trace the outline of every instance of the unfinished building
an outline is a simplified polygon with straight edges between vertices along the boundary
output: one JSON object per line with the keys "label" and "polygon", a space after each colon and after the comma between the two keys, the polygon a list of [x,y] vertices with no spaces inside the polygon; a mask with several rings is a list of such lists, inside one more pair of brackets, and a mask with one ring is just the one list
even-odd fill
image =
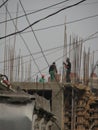
{"label": "unfinished building", "polygon": [[[98,130],[98,98],[97,91],[96,92],[96,93],[92,91],[92,89],[88,86],[80,84],[76,84],[66,83],[64,84],[55,82],[51,83],[44,83],[44,85],[43,87],[43,83],[26,83],[22,82],[20,83],[14,83],[15,86],[20,85],[21,87],[21,89],[23,89],[27,92],[34,95],[39,95],[44,98],[42,98],[38,99],[42,107],[47,109],[47,111],[51,112],[56,116],[56,120],[55,124],[51,125],[50,129],[53,130],[58,130],[56,129],[63,130]],[[46,130],[46,127],[43,128]],[[44,129],[40,129],[38,130],[42,130]],[[49,104],[45,103],[48,102]]]}
{"label": "unfinished building", "polygon": [[[91,79],[95,69],[98,62],[94,65],[94,63],[90,65],[92,66],[93,65],[91,72],[91,76],[89,71],[90,61],[90,50],[88,50],[87,54],[85,50],[84,49],[83,56],[83,61],[81,61],[82,53],[82,40],[80,40],[76,38],[72,40],[73,45],[69,47],[70,51],[73,47],[73,49],[72,53],[69,53],[70,58],[72,62],[72,71],[71,75],[72,75],[71,79],[71,83],[69,83],[69,84],[65,82],[65,74],[62,75],[62,80],[61,84],[59,79],[57,82],[51,82],[39,83],[39,81],[37,81],[37,75],[36,77],[36,81],[34,82],[33,83],[30,79],[31,79],[30,71],[28,71],[28,74],[23,74],[23,69],[20,75],[20,70],[17,75],[16,73],[16,79],[14,79],[14,75],[12,67],[9,75],[13,88],[23,90],[27,93],[35,96],[36,98],[36,105],[38,105],[38,107],[36,108],[40,108],[42,109],[35,109],[36,114],[35,112],[34,118],[35,118],[34,130],[58,130],[56,129],[63,130],[98,130],[98,87],[98,79],[95,81]],[[27,76],[29,73],[29,76],[24,78],[28,79],[29,80],[24,81],[22,76]],[[56,121],[57,122],[53,123],[55,119],[53,117],[54,114],[56,117]],[[68,55],[64,54],[64,62],[65,60],[67,56]],[[83,76],[81,76],[81,69],[82,67],[82,72]],[[17,66],[19,71],[20,66]],[[65,47],[66,48],[65,53],[67,52],[67,48]],[[82,66],[81,62],[82,63],[84,64]],[[89,80],[90,81],[92,82],[90,84]],[[21,77],[20,79],[19,81],[19,77]],[[96,88],[93,87],[96,86]]]}

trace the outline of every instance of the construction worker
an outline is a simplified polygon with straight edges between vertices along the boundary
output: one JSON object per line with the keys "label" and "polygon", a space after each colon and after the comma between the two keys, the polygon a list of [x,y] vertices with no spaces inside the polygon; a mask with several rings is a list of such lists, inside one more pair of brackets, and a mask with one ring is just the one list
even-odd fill
{"label": "construction worker", "polygon": [[70,76],[71,70],[71,63],[69,58],[66,59],[66,64],[64,61],[63,64],[65,65],[66,71],[66,82],[71,82]]}
{"label": "construction worker", "polygon": [[10,90],[11,86],[7,76],[2,74],[0,74],[0,83],[6,87],[8,87]]}
{"label": "construction worker", "polygon": [[45,76],[43,75],[41,75],[41,78],[39,80],[40,83],[44,83],[45,81]]}
{"label": "construction worker", "polygon": [[50,80],[53,81],[54,81],[56,77],[57,72],[57,68],[55,62],[53,62],[52,65],[51,64],[49,68]]}

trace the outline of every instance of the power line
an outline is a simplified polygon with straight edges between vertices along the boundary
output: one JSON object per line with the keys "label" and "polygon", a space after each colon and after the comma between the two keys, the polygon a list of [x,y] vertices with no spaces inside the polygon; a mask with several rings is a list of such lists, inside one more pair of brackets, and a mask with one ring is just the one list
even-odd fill
{"label": "power line", "polygon": [[[32,27],[33,26],[30,26],[31,30],[32,31],[37,43],[40,48],[42,54],[49,68],[49,64],[47,59],[44,53],[40,44],[34,31]],[[25,11],[25,10],[20,0],[19,1],[23,10],[25,14],[26,19],[29,25],[30,25],[30,23]],[[55,77],[55,79],[59,87],[61,87],[56,79]]]}
{"label": "power line", "polygon": [[[22,15],[11,19],[9,19],[6,21],[1,21],[0,24],[2,24],[6,22],[10,22],[9,21],[17,19],[25,16],[26,15]],[[26,10],[26,12],[30,12],[26,14],[28,15],[32,15],[30,14],[37,13],[35,12],[42,9],[38,9],[39,10]],[[79,5],[80,6],[87,5],[98,4],[98,2],[90,2],[88,3],[87,3]],[[15,13],[17,12],[12,12],[12,11],[9,13]],[[60,7],[55,8],[58,9],[62,7]],[[21,13],[22,13],[22,11],[18,11]],[[1,14],[6,14],[4,13],[0,13]],[[48,9],[50,8],[44,7]],[[66,0],[65,2],[67,2]],[[43,9],[45,8],[41,8]],[[53,9],[55,9],[54,7]],[[55,6],[55,5],[54,4],[54,6]],[[48,5],[48,7],[49,7],[49,6]],[[32,12],[31,13],[31,11],[32,11]]]}
{"label": "power line", "polygon": [[[52,48],[46,50],[42,50],[45,52],[43,53],[48,52],[58,49],[61,49],[65,47],[63,46],[60,46]],[[32,55],[37,55],[41,53],[41,51],[40,51],[26,55],[20,57],[24,58],[28,57]],[[18,58],[17,56],[16,58],[8,59],[9,60],[0,61],[0,64],[6,62],[13,60],[17,60]],[[90,38],[87,40],[91,40],[97,38],[98,38],[97,36],[95,37]],[[73,45],[75,43],[70,43],[68,44]],[[77,41],[80,42],[82,41]],[[68,45],[67,44],[67,46],[68,46]]]}
{"label": "power line", "polygon": [[[98,34],[98,31],[96,31],[96,32],[88,36],[89,37],[82,40],[77,41],[79,42],[83,42],[82,43],[82,44],[91,39],[94,35]],[[57,61],[62,58],[60,56],[59,58],[54,61]],[[73,48],[71,49],[70,50],[69,52],[70,52],[75,48]],[[81,43],[79,44],[80,46]],[[68,52],[65,54],[66,55]],[[63,55],[63,57],[64,57],[64,56]]]}
{"label": "power line", "polygon": [[[78,42],[81,42],[82,41],[82,44],[89,40],[93,38],[94,35],[98,34],[98,31],[88,36],[88,38],[86,38],[83,40],[79,40]],[[54,61],[58,61],[59,60],[67,54],[67,53],[61,57],[58,58]],[[48,66],[44,68],[40,71],[43,71],[47,69],[48,67]],[[32,77],[38,74],[38,72],[33,75],[32,76]],[[71,51],[75,48],[73,48],[69,51]]]}
{"label": "power line", "polygon": [[[23,41],[24,44],[31,56],[39,72],[41,73],[39,68],[32,54],[31,53],[31,52],[26,42],[21,34],[19,32],[19,35]],[[11,19],[11,17],[10,12],[8,10],[6,4],[5,6],[7,11]],[[12,21],[12,22],[16,30],[18,31],[18,29],[15,24],[13,20]]]}
{"label": "power line", "polygon": [[[68,1],[68,0],[64,1],[58,3],[44,8],[34,11],[33,11],[29,13],[26,14],[29,15],[42,11],[46,9],[48,9],[55,6]],[[0,24],[2,24],[6,22],[8,22],[12,20],[18,19],[24,17],[26,15],[22,15],[11,19],[9,19],[5,21],[1,21]],[[85,5],[97,4],[98,2],[92,2],[88,3],[82,4]],[[82,6],[81,4],[80,6]],[[31,11],[30,9],[29,11]]]}
{"label": "power line", "polygon": [[[64,0],[64,1],[51,5],[38,10],[25,14],[28,15],[29,15],[40,12],[41,11],[45,10],[58,5],[66,2],[70,0]],[[24,17],[25,15],[22,15],[11,19],[9,19],[5,21],[0,22],[0,24],[11,21],[12,20],[18,19]]]}
{"label": "power line", "polygon": [[[78,22],[92,18],[97,17],[98,17],[98,14],[94,14],[96,15],[93,15],[86,17],[75,20],[67,22],[66,22],[66,26],[68,24],[70,24]],[[36,29],[33,31],[37,31],[46,30],[52,28],[63,26],[65,25],[65,24],[65,23],[62,24],[58,24],[50,26],[49,26],[42,28]],[[28,32],[22,32],[24,33],[28,33],[32,31],[26,31]]]}
{"label": "power line", "polygon": [[[44,51],[44,52],[48,52],[58,49],[63,48],[65,46],[60,46],[58,47],[52,48],[45,50]],[[41,51],[40,51],[26,55],[20,57],[24,58],[28,57],[32,55],[37,55],[41,53]],[[9,62],[7,61],[13,60],[17,60],[19,58],[15,57],[17,58],[7,59],[9,60],[0,61],[0,63]]]}
{"label": "power line", "polygon": [[4,3],[0,5],[0,8],[5,5],[8,1],[9,0],[4,1],[6,2],[2,2]]}
{"label": "power line", "polygon": [[[48,56],[49,55],[50,56],[51,54],[58,52],[58,51],[61,51],[61,49],[63,49],[64,46],[61,47],[55,48],[55,50],[53,52],[50,52],[48,54],[46,54]],[[27,60],[27,61],[23,62],[20,65],[22,65],[27,63],[33,60]],[[42,56],[39,56],[39,57],[35,58],[35,60],[38,60],[40,58],[41,60]],[[14,58],[13,60],[18,60],[20,57]],[[17,65],[14,66],[12,67],[17,67]],[[8,62],[8,60],[5,61],[5,62]],[[31,56],[31,55],[28,55],[28,56]],[[21,58],[24,58],[21,56]],[[7,67],[6,70],[8,70]],[[9,60],[10,61],[13,59]],[[4,63],[4,61],[2,63]],[[11,66],[8,66],[11,67]],[[41,52],[40,52],[41,53]],[[33,54],[32,54],[33,55]]]}
{"label": "power line", "polygon": [[[87,41],[88,40],[95,38],[97,37],[92,37],[98,33],[98,32],[96,32],[92,34],[87,38],[83,40],[83,43]],[[59,57],[59,58],[54,61],[57,61],[63,57]],[[43,70],[40,71],[42,71],[48,68],[45,67]],[[70,52],[72,50],[71,48]],[[80,42],[79,40],[78,42]],[[38,72],[37,73],[38,75]],[[36,75],[36,74],[35,73],[35,75]]]}
{"label": "power line", "polygon": [[87,0],[83,0],[79,2],[78,2],[75,4],[73,4],[69,6],[63,8],[47,16],[36,21],[31,24],[25,28],[19,31],[9,34],[5,36],[0,37],[0,39],[3,39],[10,36],[16,35],[16,34],[24,32],[26,30],[32,26],[38,23],[39,22],[44,20],[52,16],[57,14],[62,11],[69,8],[79,5],[79,4],[84,2],[85,1]]}
{"label": "power line", "polygon": [[[31,30],[34,36],[39,47],[43,56],[45,60],[49,67],[49,65],[48,61],[45,55],[41,46],[35,33],[31,25]],[[28,18],[26,14],[26,12],[23,6],[21,1],[19,0],[20,3],[25,15],[27,21],[30,26],[30,23]]]}
{"label": "power line", "polygon": [[[98,33],[98,32],[96,32],[92,34],[87,38],[83,40],[78,41],[78,42],[83,41],[82,44],[88,40],[95,38],[97,37],[92,37]],[[42,71],[47,69],[47,67],[46,67],[41,70],[39,71],[43,72]],[[59,58],[54,61],[56,61],[60,60],[60,59],[64,56],[60,57]],[[32,77],[33,77],[39,73],[38,71],[37,73],[35,73]],[[57,81],[59,87],[61,88],[61,87]],[[71,51],[75,48],[73,48],[69,51]],[[30,79],[31,77],[27,78]],[[80,44],[79,43],[79,45],[80,45]]]}
{"label": "power line", "polygon": [[[67,22],[66,23],[67,24],[65,25],[74,23],[88,19],[93,18],[98,16],[98,14],[94,14],[96,15],[93,15],[79,19]],[[54,25],[41,28],[37,29],[34,29],[34,31],[40,31],[49,29],[57,27],[64,26],[65,24],[65,23],[61,23],[63,24],[58,24]],[[32,31],[25,31],[27,32],[22,32],[24,33],[28,33]],[[10,39],[12,39],[11,37]],[[8,38],[8,40],[9,40],[9,39]],[[0,42],[0,44],[1,44],[1,43]]]}
{"label": "power line", "polygon": [[[83,40],[82,44],[88,40],[90,38],[98,33],[98,31],[94,33],[89,36],[88,39]],[[60,92],[61,90],[62,92],[63,88],[62,86],[59,91],[56,93],[52,99],[56,98]],[[97,66],[98,62],[98,60],[96,63]],[[80,44],[79,43],[79,45],[80,45]],[[73,47],[73,49],[74,49],[74,48]]]}

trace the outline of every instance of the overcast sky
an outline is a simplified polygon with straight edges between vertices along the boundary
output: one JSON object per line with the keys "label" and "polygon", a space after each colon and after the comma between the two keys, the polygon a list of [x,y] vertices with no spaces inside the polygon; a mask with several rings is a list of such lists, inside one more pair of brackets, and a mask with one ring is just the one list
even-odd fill
{"label": "overcast sky", "polygon": [[[62,25],[66,22],[67,39],[69,43],[69,36],[72,35],[77,36],[84,39],[95,33],[97,34],[93,37],[98,36],[98,25],[98,0],[86,0],[86,1],[78,5],[62,11],[34,25],[32,27],[35,33],[38,43],[37,42],[35,38],[33,33],[30,28],[24,31],[21,35],[23,37],[27,45],[27,47],[24,43],[20,36],[20,35],[16,35],[16,39],[15,49],[16,57],[20,51],[21,56],[30,55],[30,51],[32,53],[40,52],[38,51],[46,50],[62,46],[64,45],[64,25]],[[63,48],[61,48],[45,53],[44,53],[46,57],[46,61],[45,59],[41,53],[34,55],[34,59],[36,59],[36,62],[40,70],[40,71],[44,68],[51,64],[53,61],[57,61],[56,62],[58,69],[62,66],[62,62],[63,60],[61,57],[58,61],[57,59],[63,55]],[[31,24],[40,19],[46,17],[46,16],[55,12],[63,8],[81,1],[82,0],[70,0],[66,2],[50,8],[28,15],[28,17],[30,24]],[[21,0],[22,5],[27,13],[28,13],[47,7],[65,0]],[[15,32],[15,28],[12,22],[12,21],[7,22],[7,24],[4,22],[6,18],[6,10],[4,5],[0,9],[0,37],[6,36],[5,35],[5,25],[6,27],[6,35],[10,34],[14,32]],[[17,16],[15,15],[20,16],[24,14],[23,10],[20,4],[19,0],[8,0],[6,4],[9,12],[9,15],[7,12],[7,19],[15,18]],[[84,43],[85,48],[86,46],[86,51],[90,46],[91,50],[91,54],[94,50],[95,52],[95,60],[97,60],[98,52],[95,50],[98,50],[98,38],[94,38],[94,39],[88,41]],[[18,18],[17,21],[17,27],[19,31],[23,29],[28,26],[28,23],[25,16],[24,17]],[[0,42],[0,61],[3,61],[4,53],[4,47],[5,39],[1,39]],[[6,38],[6,44],[9,45],[13,45],[15,37],[15,36],[11,36]],[[38,72],[38,69],[35,64],[31,56],[32,64],[32,75],[36,72]],[[27,64],[30,58],[30,56],[24,58],[25,64]],[[48,73],[48,68],[41,73],[49,74]],[[2,64],[0,65],[1,72],[3,72]],[[2,5],[3,1],[1,0],[0,1],[0,5]],[[77,21],[75,20],[80,20],[76,22],[70,23],[72,21]],[[17,8],[17,4],[18,6],[18,12],[16,15]],[[79,19],[85,18],[87,19],[82,20]],[[16,23],[16,20],[13,21]],[[88,17],[92,17],[90,18],[86,18]],[[57,25],[59,26],[54,26]],[[31,32],[26,32],[29,31]],[[28,45],[28,50],[27,48]]]}

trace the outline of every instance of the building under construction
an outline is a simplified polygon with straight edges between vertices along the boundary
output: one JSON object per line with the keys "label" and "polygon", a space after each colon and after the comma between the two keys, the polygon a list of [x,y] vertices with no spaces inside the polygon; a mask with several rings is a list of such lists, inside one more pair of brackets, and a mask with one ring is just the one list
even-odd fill
{"label": "building under construction", "polygon": [[[9,60],[11,67],[7,69],[5,67],[6,66],[4,63],[4,70],[9,70],[8,71],[4,71],[4,74],[8,74],[9,79],[11,82],[13,89],[25,91],[25,93],[27,93],[35,96],[37,108],[41,108],[39,109],[35,109],[34,113],[36,113],[34,117],[33,128],[35,130],[88,130],[98,130],[98,79],[97,74],[95,77],[95,72],[98,61],[94,65],[94,61],[91,59],[90,54],[90,48],[87,53],[84,48],[82,52],[82,47],[83,41],[77,38],[70,38],[70,43],[74,43],[72,45],[70,44],[69,48],[67,48],[67,44],[64,45],[64,57],[63,55],[64,61],[65,61],[67,57],[66,53],[69,49],[69,53],[68,55],[71,61],[72,65],[71,79],[71,83],[66,83],[65,76],[65,71],[63,67],[62,75],[58,73],[56,80],[52,82],[49,80],[46,82],[41,83],[37,80],[33,82],[29,80],[31,68],[31,61],[30,63],[28,69],[29,67],[28,73],[24,74],[22,72],[24,67],[20,65],[21,60],[20,55],[17,62],[20,63],[16,67],[16,73],[14,73],[13,68],[14,64],[15,64],[14,60]],[[23,82],[24,75],[27,80]],[[20,67],[21,69],[21,75],[20,72]],[[65,39],[65,44],[66,42],[66,37]],[[72,51],[70,53],[70,50],[74,50]],[[14,56],[14,52],[12,55]],[[90,67],[92,67],[91,71]]]}
{"label": "building under construction", "polygon": [[[55,82],[49,83],[27,83],[22,82],[20,83],[14,83],[15,86],[19,86],[24,90],[30,94],[34,95],[38,95],[44,98],[40,98],[38,99],[42,108],[46,108],[47,110],[48,111],[53,113],[56,117],[56,123],[52,125],[51,126],[50,128],[54,130],[60,129],[61,130],[98,130],[98,88],[94,88],[92,89],[88,86],[87,85],[79,84],[66,83],[64,84]],[[39,130],[43,130],[41,129],[39,127]],[[44,123],[45,123],[44,119],[43,122]],[[44,113],[43,116],[44,118]],[[34,130],[37,130],[38,128],[37,129]]]}
{"label": "building under construction", "polygon": [[11,129],[18,130],[16,129],[21,130],[22,128],[25,130],[58,130],[98,130],[98,88],[94,87],[92,88],[86,85],[81,84],[77,83],[78,84],[66,83],[60,83],[55,81],[51,83],[51,82],[44,83],[20,82],[15,82],[11,85],[8,81],[1,79],[0,80],[0,114],[0,130],[13,130]]}
{"label": "building under construction", "polygon": [[[83,40],[78,37],[74,37],[70,36],[70,41],[68,47],[67,44],[66,27],[65,25],[64,44],[64,52],[62,57],[63,61],[66,61],[66,58],[69,57],[71,61],[72,65],[71,74],[71,83],[66,83],[65,80],[65,71],[66,71],[63,66],[62,69],[62,73],[58,74],[62,77],[57,78],[55,81],[51,82],[50,81],[41,83],[37,80],[33,82],[32,81],[31,76],[32,78],[31,71],[31,58],[30,56],[30,61],[27,66],[25,66],[23,57],[20,54],[21,50],[19,51],[19,55],[17,56],[16,57],[15,50],[15,46],[16,38],[15,36],[14,45],[12,46],[7,46],[5,43],[4,52],[4,61],[8,61],[9,62],[4,62],[4,69],[3,67],[4,72],[2,73],[7,74],[11,83],[13,93],[10,93],[5,86],[0,85],[0,97],[2,98],[0,101],[2,107],[2,102],[5,103],[7,99],[7,103],[14,103],[14,105],[17,103],[23,105],[25,101],[26,103],[31,102],[31,98],[32,99],[30,95],[33,95],[34,97],[33,101],[35,102],[36,106],[33,112],[33,109],[30,114],[33,114],[34,120],[30,120],[30,122],[29,123],[25,122],[22,121],[23,125],[27,123],[28,127],[26,128],[19,124],[20,122],[18,121],[18,124],[21,127],[16,127],[16,125],[11,127],[11,121],[15,119],[15,124],[17,120],[15,117],[10,120],[10,124],[8,128],[9,129],[7,129],[7,125],[5,128],[5,119],[0,113],[0,120],[1,122],[3,117],[3,127],[2,125],[2,121],[0,125],[0,130],[13,130],[19,130],[18,128],[25,130],[33,130],[31,129],[38,130],[98,130],[98,74],[95,78],[94,74],[95,75],[96,66],[98,66],[98,60],[95,64],[94,61],[94,55],[90,55],[90,47],[87,52],[84,46],[84,50],[83,48],[83,44],[87,39]],[[25,116],[28,117],[27,113],[23,112],[26,113],[23,115],[25,115],[23,119],[25,119]],[[13,110],[11,108],[12,106],[8,107],[12,110],[13,114],[14,114]],[[18,109],[17,112],[21,110],[22,112],[22,109]],[[29,125],[33,125],[33,127],[29,127]],[[21,91],[25,93],[20,93]],[[16,26],[15,29],[17,30]],[[21,34],[20,37],[22,37]],[[23,71],[26,70],[28,71]],[[7,113],[7,108],[6,111]],[[11,110],[10,113],[11,115]],[[30,116],[31,119],[31,115]]]}

